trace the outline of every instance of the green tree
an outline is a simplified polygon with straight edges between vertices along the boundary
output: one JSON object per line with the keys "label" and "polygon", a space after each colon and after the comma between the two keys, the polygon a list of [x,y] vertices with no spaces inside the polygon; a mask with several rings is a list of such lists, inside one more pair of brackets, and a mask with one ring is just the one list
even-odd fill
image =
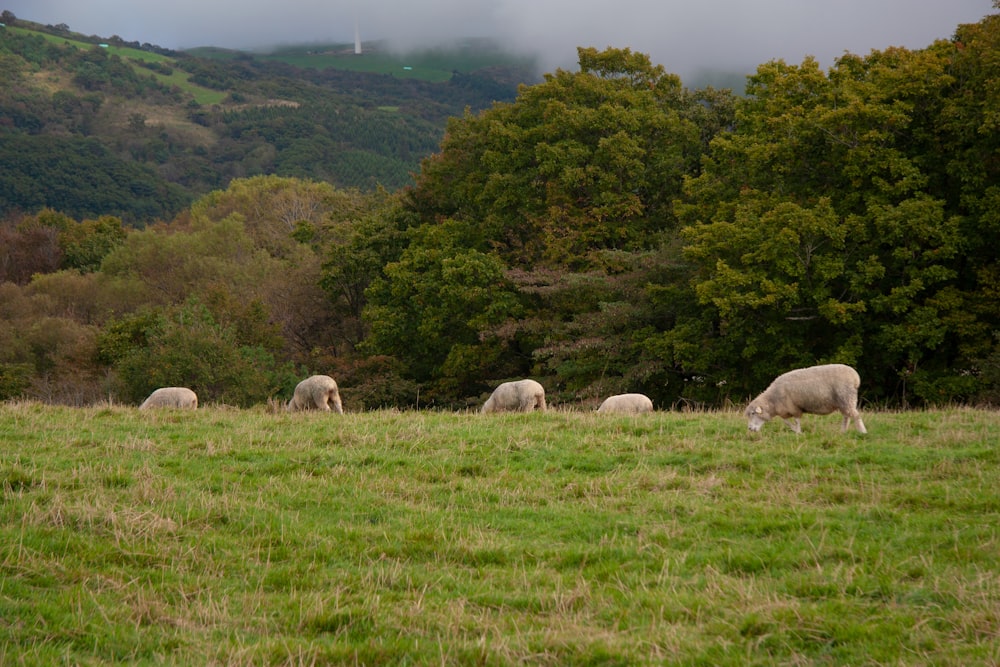
{"label": "green tree", "polygon": [[193,294],[202,293],[211,286],[224,285],[231,292],[242,295],[247,302],[260,297],[270,271],[280,271],[281,263],[255,247],[239,215],[234,215],[218,222],[207,222],[187,231],[164,227],[156,227],[130,233],[122,244],[107,255],[102,264],[102,273],[109,276],[138,278],[145,286],[151,304],[179,304]]}
{"label": "green tree", "polygon": [[629,253],[622,251],[604,251],[602,268],[583,273],[539,269],[530,272],[517,270],[508,273],[527,305],[525,315],[496,327],[495,334],[506,340],[509,349],[529,351],[530,366],[522,366],[521,371],[550,378],[549,389],[555,401],[563,394],[567,400],[595,400],[613,393],[644,392],[660,404],[668,400],[667,378],[662,360],[649,352],[643,343],[657,325],[649,285],[661,253]]}
{"label": "green tree", "polygon": [[70,225],[61,232],[59,240],[63,253],[63,268],[77,269],[83,272],[92,272],[97,270],[106,255],[124,242],[127,232],[120,219],[113,216],[102,216],[95,220],[86,220]]}
{"label": "green tree", "polygon": [[678,78],[651,64],[647,56],[626,50],[579,49],[580,72],[556,71],[538,85],[522,88],[516,102],[451,121],[440,152],[426,160],[406,204],[426,222],[448,219],[467,225],[469,242],[479,250],[495,249],[513,267],[531,268],[536,265],[585,269],[591,265],[590,254],[603,249],[646,249],[655,241],[657,232],[674,227],[673,200],[679,194],[682,176],[697,165],[701,139],[698,125],[683,114],[698,103],[685,95]]}
{"label": "green tree", "polygon": [[314,244],[319,247],[332,240],[338,239],[346,233],[345,229],[353,219],[380,205],[387,192],[366,193],[348,189],[338,189],[327,183],[296,178],[273,176],[256,176],[232,180],[226,189],[214,191],[198,199],[190,208],[190,218],[193,226],[197,228],[224,220],[235,214],[239,216],[254,243],[276,257],[283,257],[300,243]]}
{"label": "green tree", "polygon": [[[733,123],[733,95],[722,91],[691,92],[683,88],[678,77],[651,63],[648,56],[625,49],[579,49],[579,72],[557,71],[538,85],[522,87],[515,102],[451,121],[440,152],[424,161],[416,187],[404,194],[404,208],[426,226],[438,226],[450,245],[499,257],[523,307],[516,318],[503,319],[479,336],[495,340],[503,356],[490,359],[496,370],[484,376],[499,379],[530,372],[549,375],[553,388],[590,396],[611,389],[661,389],[666,380],[661,366],[642,341],[658,324],[646,285],[658,271],[659,245],[672,243],[678,224],[674,209],[685,176],[698,172],[700,156],[711,136]],[[387,324],[395,313],[401,322],[415,322],[407,298],[392,298],[374,289],[369,295],[378,305],[367,312]],[[425,366],[444,369],[445,350],[424,350]],[[372,325],[372,337],[389,337],[390,325]],[[397,274],[387,284],[402,286],[416,278]],[[428,245],[420,245],[420,258],[430,251]]]}
{"label": "green tree", "polygon": [[399,259],[408,242],[407,230],[414,222],[413,217],[399,208],[397,198],[383,208],[366,214],[354,220],[341,237],[331,242],[326,249],[320,283],[329,296],[332,309],[344,325],[344,335],[352,347],[357,346],[367,335],[368,330],[363,318],[363,312],[367,302],[366,292],[376,278],[384,276],[384,268]]}
{"label": "green tree", "polygon": [[521,307],[516,292],[504,273],[505,266],[496,256],[457,246],[450,230],[448,223],[421,229],[399,260],[385,267],[385,275],[376,279],[367,292],[368,303],[363,312],[372,329],[363,347],[370,353],[394,356],[405,364],[407,376],[427,386],[430,400],[454,401],[484,389],[507,351],[501,339],[485,334],[493,327],[517,315]]}
{"label": "green tree", "polygon": [[202,400],[244,406],[265,401],[292,388],[297,375],[292,364],[278,361],[265,345],[249,340],[245,331],[235,324],[221,324],[206,306],[194,298],[180,305],[127,318],[109,328],[98,344],[100,357],[113,361],[123,397],[132,402],[140,401],[154,389],[164,386],[186,386],[194,390]]}
{"label": "green tree", "polygon": [[[847,55],[825,76],[810,58],[797,67],[775,62],[762,65],[749,81],[747,100],[738,104],[735,131],[716,138],[701,175],[688,181],[683,209],[685,257],[695,265],[694,290],[700,304],[714,312],[711,336],[700,345],[674,349],[682,366],[718,381],[746,380],[758,387],[778,372],[799,365],[824,361],[855,363],[874,387],[869,396],[888,393],[905,400],[898,387],[920,367],[943,372],[956,360],[950,340],[956,334],[948,323],[963,306],[955,291],[956,261],[964,246],[959,217],[948,211],[945,201],[928,194],[929,179],[912,147],[919,130],[920,114],[907,100],[904,82],[939,74],[920,54],[895,49],[863,58]],[[919,398],[936,401],[935,389],[925,385]],[[704,325],[689,330],[706,334]]]}
{"label": "green tree", "polygon": [[267,271],[256,281],[256,297],[265,303],[272,318],[280,324],[292,358],[307,366],[328,368],[342,363],[344,357],[355,357],[354,348],[367,332],[360,319],[364,290],[386,262],[398,258],[398,249],[390,257],[368,251],[381,242],[381,219],[397,209],[398,197],[378,188],[372,192],[333,188],[330,184],[273,175],[233,180],[225,190],[215,191],[196,201],[186,219],[194,233],[201,234],[220,224],[240,222],[253,245],[271,257]]}

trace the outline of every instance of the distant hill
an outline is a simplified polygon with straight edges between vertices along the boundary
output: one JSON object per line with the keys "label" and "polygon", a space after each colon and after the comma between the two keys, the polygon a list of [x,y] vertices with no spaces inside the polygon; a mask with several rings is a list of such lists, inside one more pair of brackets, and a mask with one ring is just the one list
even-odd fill
{"label": "distant hill", "polygon": [[78,218],[111,213],[138,225],[171,217],[202,193],[223,187],[234,177],[269,173],[328,181],[340,187],[396,189],[410,184],[422,158],[437,150],[448,118],[515,98],[518,84],[535,80],[532,62],[506,54],[491,44],[473,43],[401,57],[370,46],[360,57],[336,45],[287,47],[264,55],[211,48],[180,52],[121,39],[79,35],[61,26],[44,26],[8,16],[7,27],[0,29],[0,139],[0,216],[50,207]]}
{"label": "distant hill", "polygon": [[[354,44],[296,44],[258,53],[208,47],[179,52],[146,43],[74,33],[63,25],[40,25],[5,13],[6,28],[0,28],[0,162],[0,217],[49,207],[77,218],[110,214],[137,225],[172,217],[200,194],[225,187],[232,178],[269,173],[326,181],[340,187],[397,189],[410,184],[423,158],[438,149],[448,118],[516,99],[518,84],[540,81],[534,62],[486,40],[469,40],[449,46],[398,55],[377,42],[364,44],[361,55],[354,54]],[[742,87],[742,74],[707,73],[704,85]]]}
{"label": "distant hill", "polygon": [[251,57],[266,61],[281,62],[303,68],[334,69],[390,75],[395,77],[433,82],[447,82],[455,73],[494,72],[516,77],[516,83],[528,83],[537,78],[537,64],[533,58],[509,53],[494,41],[483,39],[469,39],[444,47],[428,48],[402,53],[391,50],[381,41],[363,43],[361,55],[355,53],[354,44],[328,43],[286,45],[262,52],[249,52],[211,47],[188,49],[185,54],[208,59],[225,59],[230,60]]}

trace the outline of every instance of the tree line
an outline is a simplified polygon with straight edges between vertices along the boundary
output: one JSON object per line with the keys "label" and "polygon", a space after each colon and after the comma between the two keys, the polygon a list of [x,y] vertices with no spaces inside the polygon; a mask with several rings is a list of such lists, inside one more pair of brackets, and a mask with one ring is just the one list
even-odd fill
{"label": "tree line", "polygon": [[745,97],[714,89],[689,90],[675,75],[630,49],[579,49],[578,71],[556,70],[509,102],[451,118],[437,152],[423,160],[413,185],[398,191],[343,188],[304,177],[256,176],[238,179],[197,199],[170,222],[132,231],[106,217],[77,220],[53,209],[7,221],[0,259],[0,393],[69,402],[106,398],[136,401],[157,385],[184,384],[210,401],[247,405],[289,392],[306,372],[330,373],[342,385],[346,408],[474,405],[500,381],[529,375],[541,381],[554,401],[593,401],[624,390],[646,393],[660,407],[741,403],[789,368],[828,362],[850,363],[860,371],[863,401],[890,407],[959,402],[995,404],[1000,396],[1000,270],[996,255],[1000,232],[996,118],[1000,16],[990,15],[921,50],[891,48],[864,56],[845,54],[826,72],[813,60],[762,63],[748,79]]}

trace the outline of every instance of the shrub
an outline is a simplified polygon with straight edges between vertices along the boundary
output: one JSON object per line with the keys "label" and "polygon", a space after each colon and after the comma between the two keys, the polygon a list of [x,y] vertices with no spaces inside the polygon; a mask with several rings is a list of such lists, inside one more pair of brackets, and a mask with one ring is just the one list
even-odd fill
{"label": "shrub", "polygon": [[30,364],[22,363],[0,363],[0,400],[6,400],[20,398],[26,393],[31,383],[33,369]]}

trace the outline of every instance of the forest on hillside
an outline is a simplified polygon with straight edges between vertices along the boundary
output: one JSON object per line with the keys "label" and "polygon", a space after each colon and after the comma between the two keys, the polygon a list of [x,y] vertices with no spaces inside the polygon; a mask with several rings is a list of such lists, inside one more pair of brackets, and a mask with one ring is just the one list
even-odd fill
{"label": "forest on hillside", "polygon": [[[0,395],[74,404],[108,400],[137,402],[158,385],[186,385],[206,401],[245,406],[288,395],[298,378],[315,371],[337,377],[348,411],[382,406],[459,408],[475,405],[500,381],[531,375],[543,383],[554,402],[591,405],[610,393],[646,392],[660,408],[739,404],[789,368],[825,362],[851,363],[860,371],[864,403],[901,408],[953,402],[995,405],[1000,399],[1000,133],[1000,15],[992,15],[920,50],[889,48],[862,56],[846,54],[825,72],[813,61],[764,63],[749,77],[745,97],[723,90],[685,88],[679,78],[630,49],[579,49],[579,70],[556,70],[509,101],[451,118],[437,151],[422,160],[414,185],[395,191],[342,186],[298,175],[252,175],[200,196],[169,221],[134,230],[113,212],[80,217],[47,207],[0,226]],[[267,127],[246,123],[244,133],[265,134]]]}
{"label": "forest on hillside", "polygon": [[[422,158],[437,150],[447,118],[515,99],[519,72],[496,70],[454,72],[449,81],[440,83],[335,69],[301,68],[244,53],[228,59],[212,59],[111,39],[112,49],[63,29],[24,22],[6,12],[6,28],[0,29],[0,140],[0,217],[15,212],[33,213],[46,206],[77,218],[113,215],[135,227],[172,218],[198,197],[225,186],[234,178],[271,174],[317,180],[348,188],[395,190],[410,184]],[[218,94],[219,103],[198,103],[192,90]]]}

